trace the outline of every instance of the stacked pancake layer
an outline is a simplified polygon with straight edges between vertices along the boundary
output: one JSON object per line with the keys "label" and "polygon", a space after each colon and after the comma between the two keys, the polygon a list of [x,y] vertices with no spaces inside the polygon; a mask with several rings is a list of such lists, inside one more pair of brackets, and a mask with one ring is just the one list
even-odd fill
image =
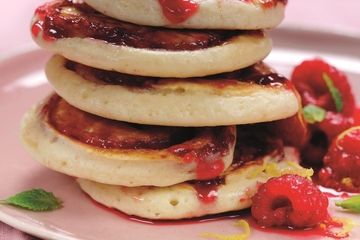
{"label": "stacked pancake layer", "polygon": [[[132,215],[155,219],[174,219],[194,217],[246,208],[251,205],[251,198],[260,183],[265,182],[268,178],[286,173],[297,173],[308,177],[309,171],[299,167],[297,149],[306,134],[302,120],[298,117],[299,103],[296,93],[287,79],[275,72],[262,62],[271,49],[271,42],[263,28],[273,28],[282,20],[286,1],[225,1],[220,4],[216,1],[177,1],[153,0],[144,2],[119,0],[88,1],[60,0],[38,7],[33,20],[32,31],[34,39],[39,45],[55,53],[46,66],[46,75],[56,92],[28,112],[24,119],[22,127],[22,138],[26,146],[38,161],[52,169],[78,178],[79,186],[98,202]],[[292,139],[286,130],[287,124],[294,124],[298,132],[298,139]]]}

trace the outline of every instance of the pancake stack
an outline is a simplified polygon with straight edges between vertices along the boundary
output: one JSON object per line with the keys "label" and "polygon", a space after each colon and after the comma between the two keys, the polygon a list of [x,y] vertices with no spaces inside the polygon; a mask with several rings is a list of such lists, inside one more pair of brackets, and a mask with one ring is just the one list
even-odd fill
{"label": "pancake stack", "polygon": [[42,47],[55,53],[46,66],[46,76],[56,91],[26,114],[22,126],[22,138],[25,145],[39,162],[52,169],[77,178],[80,187],[91,197],[100,203],[131,215],[153,219],[175,219],[188,218],[243,209],[251,206],[251,199],[259,184],[272,177],[287,173],[296,173],[307,176],[310,171],[300,168],[297,148],[301,145],[307,133],[302,120],[298,113],[300,104],[297,95],[289,81],[262,62],[271,50],[271,41],[264,30],[278,25],[283,18],[286,1],[245,1],[126,0],[59,0],[43,5],[36,10],[32,25],[33,38]]}

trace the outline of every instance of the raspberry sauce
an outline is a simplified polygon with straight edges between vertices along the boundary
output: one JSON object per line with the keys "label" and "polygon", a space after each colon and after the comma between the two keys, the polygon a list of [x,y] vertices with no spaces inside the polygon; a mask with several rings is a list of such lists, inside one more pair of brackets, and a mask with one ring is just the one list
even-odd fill
{"label": "raspberry sauce", "polygon": [[172,50],[170,51],[198,50],[226,44],[234,37],[243,34],[252,34],[255,36],[263,37],[263,31],[233,31],[211,30],[170,29],[155,27],[150,27],[137,25],[117,20],[103,15],[82,2],[78,3],[72,0],[62,0],[45,5],[36,10],[35,15],[38,20],[33,23],[32,30],[34,37],[38,36],[40,31],[43,31],[43,38],[46,40],[51,39],[76,38],[91,38],[104,41],[116,45],[143,49]]}
{"label": "raspberry sauce", "polygon": [[[184,22],[196,14],[200,7],[200,5],[194,1],[190,0],[158,0],[158,1],[162,8],[164,15],[170,23],[174,24],[178,24]],[[242,0],[249,3],[260,4],[264,8],[271,8],[276,6],[280,3],[285,5],[287,4],[287,0],[261,0],[257,1],[253,0]]]}
{"label": "raspberry sauce", "polygon": [[170,147],[168,151],[182,158],[184,163],[196,163],[196,173],[197,179],[202,180],[206,180],[214,178],[220,175],[223,171],[225,166],[224,165],[223,157],[229,153],[229,149],[235,142],[235,136],[229,128],[221,127],[216,127],[212,128],[202,128],[200,133],[196,139],[192,140]]}
{"label": "raspberry sauce", "polygon": [[134,124],[106,119],[80,110],[70,105],[57,95],[54,95],[44,107],[42,113],[46,117],[49,124],[62,134],[80,142],[100,148],[107,149],[155,149],[153,150],[163,149],[183,142],[191,139],[194,137],[196,129],[194,128],[166,127],[153,126]]}
{"label": "raspberry sauce", "polygon": [[[35,21],[31,27],[31,31],[33,36],[37,38],[38,37],[40,33],[44,31],[43,26],[45,19],[48,13],[48,9],[51,7],[51,3],[47,3],[39,7],[35,10],[35,16],[37,17],[37,21]],[[44,34],[42,38],[46,41],[52,41],[56,40],[55,38]]]}
{"label": "raspberry sauce", "polygon": [[168,153],[181,157],[185,164],[196,163],[196,174],[199,179],[211,179],[220,175],[224,169],[224,164],[223,159],[229,152],[235,141],[235,136],[231,127],[197,128],[171,127],[155,126],[135,124],[107,119],[82,111],[72,106],[57,95],[54,95],[42,109],[42,114],[50,125],[62,134],[74,140],[93,146],[104,149],[161,150],[165,150],[164,157]]}
{"label": "raspberry sauce", "polygon": [[225,184],[225,180],[223,177],[219,177],[214,179],[205,181],[196,181],[188,182],[193,185],[194,188],[197,192],[198,199],[203,203],[206,204],[210,204],[215,202],[217,198],[217,192],[219,185],[221,185]]}
{"label": "raspberry sauce", "polygon": [[195,2],[191,0],[158,0],[158,1],[162,8],[164,16],[168,19],[170,23],[177,24],[185,21],[195,14],[197,11],[199,7],[199,5]]}
{"label": "raspberry sauce", "polygon": [[113,71],[108,71],[94,68],[70,61],[67,61],[65,65],[66,68],[77,73],[87,80],[97,79],[105,84],[114,85],[119,85],[134,90],[144,90],[155,89],[160,87],[177,83],[193,83],[205,85],[218,89],[224,89],[230,87],[243,87],[244,83],[254,84],[271,87],[283,87],[287,89],[291,89],[291,82],[284,77],[273,72],[268,66],[263,63],[259,63],[250,67],[232,72],[215,75],[211,76],[203,77],[181,79],[171,78],[167,78],[145,77],[125,74]]}

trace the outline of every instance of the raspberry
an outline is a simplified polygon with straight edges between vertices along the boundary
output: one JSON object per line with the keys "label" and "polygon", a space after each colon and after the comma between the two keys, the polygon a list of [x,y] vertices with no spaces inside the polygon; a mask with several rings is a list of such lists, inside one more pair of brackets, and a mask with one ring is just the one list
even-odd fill
{"label": "raspberry", "polygon": [[327,153],[324,158],[324,162],[325,166],[319,173],[319,179],[321,183],[325,186],[334,188],[340,191],[343,190],[353,192],[360,192],[360,178],[359,174],[360,170],[360,126],[354,127],[347,130],[338,136],[332,143]]}
{"label": "raspberry", "polygon": [[355,107],[355,99],[351,91],[351,88],[346,76],[341,72],[321,59],[310,60],[305,61],[295,68],[291,78],[296,88],[299,92],[301,96],[303,105],[313,104],[323,108],[328,111],[336,112],[336,108],[330,92],[323,78],[323,74],[325,73],[333,80],[334,84],[340,92],[344,106],[343,110],[341,113],[348,116],[352,114]]}
{"label": "raspberry", "polygon": [[327,197],[308,179],[295,175],[283,175],[283,176],[271,179],[267,182],[259,187],[258,191],[253,198],[253,204],[251,209],[252,215],[259,224],[266,227],[274,226],[279,227],[301,228],[301,229],[313,227],[327,219],[329,216],[327,211],[328,203]]}
{"label": "raspberry", "polygon": [[[342,132],[360,122],[360,111],[356,108],[355,99],[351,91],[351,88],[346,75],[321,59],[308,60],[303,62],[294,69],[291,79],[300,94],[303,106],[310,104],[318,106],[326,110],[326,115],[323,121],[310,125],[310,140],[305,145],[302,152],[302,156],[305,162],[312,165],[322,165],[322,160],[329,146],[328,144]],[[334,85],[339,92],[343,106],[342,111],[338,111],[336,107],[335,102],[323,76],[325,73],[332,81]]]}
{"label": "raspberry", "polygon": [[340,113],[331,112],[327,112],[324,120],[318,124],[318,128],[324,132],[327,136],[330,141],[337,137],[340,133],[351,127],[355,125],[356,120],[354,115],[356,112],[350,116],[346,116]]}

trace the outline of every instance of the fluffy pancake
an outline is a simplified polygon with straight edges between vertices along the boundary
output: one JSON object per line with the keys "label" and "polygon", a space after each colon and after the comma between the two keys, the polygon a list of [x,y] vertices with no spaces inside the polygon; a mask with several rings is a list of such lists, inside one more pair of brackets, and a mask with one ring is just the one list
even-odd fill
{"label": "fluffy pancake", "polygon": [[69,59],[94,67],[107,70],[113,70],[124,73],[144,76],[167,77],[184,77],[204,76],[237,70],[251,65],[265,58],[271,50],[271,40],[263,31],[238,31],[170,29],[142,26],[119,21],[102,15],[90,8],[86,4],[63,0],[44,5],[37,10],[33,22],[32,31],[34,40],[42,47],[62,55]]}
{"label": "fluffy pancake", "polygon": [[[252,1],[243,1],[239,0],[235,1],[203,0],[191,0],[193,6],[185,6],[182,9],[180,1],[176,1],[178,6],[168,0],[149,0],[145,1],[139,0],[85,0],[85,2],[104,14],[118,19],[143,25],[162,26],[180,28],[198,28],[203,29],[207,28],[218,29],[259,29],[276,27],[280,23],[284,17],[284,13],[286,1],[273,0],[267,1],[258,0]],[[170,13],[170,16],[166,13],[174,11],[175,19]],[[194,10],[191,14],[187,14],[190,7]],[[168,11],[165,10],[168,6]]]}
{"label": "fluffy pancake", "polygon": [[307,170],[302,168],[293,161],[298,159],[298,154],[293,148],[289,148],[285,157],[280,154],[275,154],[264,155],[253,161],[239,167],[229,169],[222,178],[216,180],[204,182],[188,182],[166,187],[137,187],[133,188],[102,184],[82,179],[77,180],[82,190],[96,201],[106,206],[117,209],[127,214],[150,219],[176,219],[189,218],[244,209],[251,205],[251,198],[255,193],[259,184],[265,182],[271,177],[279,176],[288,173],[297,174],[308,177],[312,175],[312,170]]}
{"label": "fluffy pancake", "polygon": [[200,78],[177,79],[153,78],[134,76],[92,68],[69,61],[58,55],[52,58],[47,65],[46,72],[48,79],[58,93],[71,104],[85,111],[101,116],[112,119],[143,124],[170,126],[212,126],[242,124],[270,121],[286,118],[295,114],[299,108],[299,102],[295,93],[288,80],[272,71],[269,67],[262,63],[257,64],[249,68],[230,73]]}
{"label": "fluffy pancake", "polygon": [[39,162],[52,169],[73,176],[109,184],[129,186],[166,186],[194,179],[208,179],[218,176],[232,163],[234,150],[236,133],[235,126],[208,128],[175,128],[139,125],[109,120],[78,110],[67,103],[57,95],[53,95],[42,103],[28,112],[23,121],[21,135],[25,145]]}

